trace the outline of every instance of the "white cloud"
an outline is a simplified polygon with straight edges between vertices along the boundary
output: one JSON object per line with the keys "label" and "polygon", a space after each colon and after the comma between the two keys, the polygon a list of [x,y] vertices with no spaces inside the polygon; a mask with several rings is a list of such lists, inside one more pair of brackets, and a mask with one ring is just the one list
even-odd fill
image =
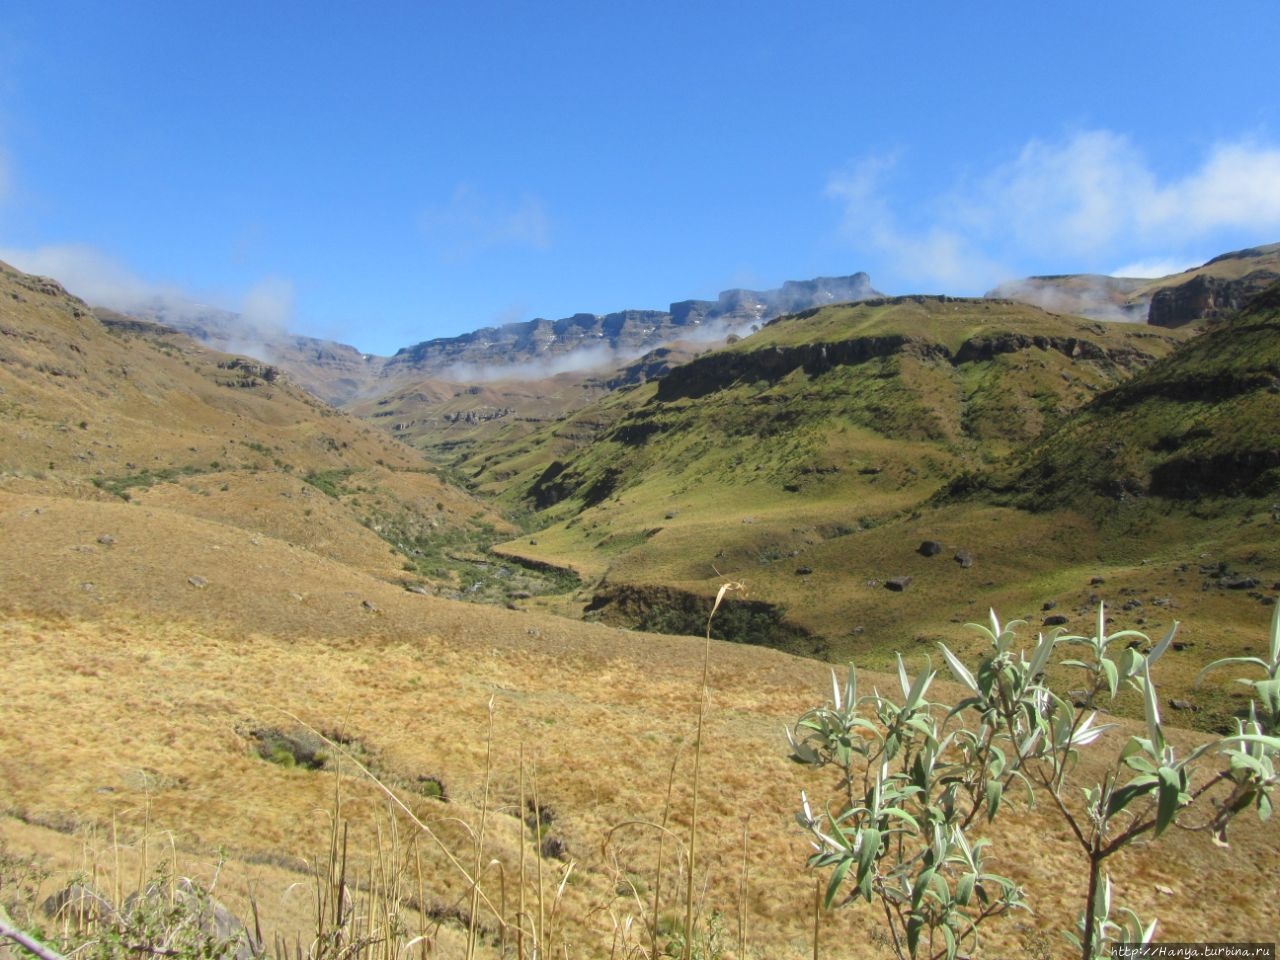
{"label": "white cloud", "polygon": [[130,310],[155,301],[181,297],[181,292],[175,287],[156,284],[143,279],[118,260],[89,245],[70,244],[45,246],[32,249],[0,248],[0,259],[25,272],[54,278],[72,293],[92,304],[119,310]]}
{"label": "white cloud", "polygon": [[969,235],[941,223],[915,232],[901,226],[887,198],[886,184],[898,162],[897,155],[878,155],[867,158],[828,180],[826,195],[839,201],[844,209],[840,229],[843,236],[856,247],[873,249],[889,258],[901,272],[911,274],[918,282],[939,283],[950,286],[962,282],[971,282],[974,276],[1000,276],[1001,268],[980,250]]}
{"label": "white cloud", "polygon": [[292,282],[284,277],[272,276],[259,281],[242,297],[241,318],[246,327],[256,331],[269,332],[286,332],[292,322],[295,296]]}
{"label": "white cloud", "polygon": [[294,290],[291,280],[276,276],[268,277],[255,284],[240,299],[240,314],[216,312],[211,318],[210,309],[190,292],[171,284],[159,284],[140,277],[119,261],[88,245],[60,245],[26,250],[0,247],[0,258],[22,271],[54,278],[70,292],[91,304],[121,311],[157,311],[166,322],[176,322],[183,318],[198,318],[206,328],[219,328],[218,349],[271,360],[264,341],[287,332],[293,320]]}
{"label": "white cloud", "polygon": [[1280,149],[1246,143],[1218,144],[1203,166],[1182,179],[1155,190],[1139,216],[1143,226],[1152,233],[1170,231],[1180,234],[1188,234],[1220,228],[1241,226],[1262,230],[1280,229]]}
{"label": "white cloud", "polygon": [[992,172],[966,207],[976,226],[1010,231],[1024,249],[1055,255],[1081,256],[1112,242],[1117,235],[1130,227],[1138,208],[1153,194],[1153,179],[1140,155],[1127,139],[1105,130],[1080,133],[1061,145],[1034,140],[1025,145],[1016,160]]}
{"label": "white cloud", "polygon": [[[912,282],[960,283],[971,289],[1028,271],[1026,264],[1049,265],[1058,272],[1099,272],[1110,263],[1128,262],[1113,274],[1126,276],[1167,275],[1198,261],[1194,257],[1219,252],[1217,233],[1247,231],[1264,243],[1280,235],[1280,149],[1248,140],[1218,143],[1187,173],[1162,178],[1130,138],[1108,130],[1083,131],[1056,142],[1037,139],[1027,142],[1014,158],[940,196],[900,199],[893,194],[896,156],[871,156],[829,180],[826,193],[841,204],[840,233],[851,246],[883,259],[883,266]],[[906,216],[928,210],[923,225],[903,227]]]}
{"label": "white cloud", "polygon": [[1120,278],[1160,278],[1177,274],[1199,264],[1196,262],[1173,258],[1168,259],[1142,260],[1126,264],[1108,271],[1107,275]]}
{"label": "white cloud", "polygon": [[450,258],[463,258],[488,248],[510,246],[525,247],[537,250],[547,250],[551,244],[551,220],[542,201],[534,195],[525,194],[513,203],[500,200],[481,194],[472,184],[464,183],[457,186],[447,204],[424,211],[419,222],[429,240]]}

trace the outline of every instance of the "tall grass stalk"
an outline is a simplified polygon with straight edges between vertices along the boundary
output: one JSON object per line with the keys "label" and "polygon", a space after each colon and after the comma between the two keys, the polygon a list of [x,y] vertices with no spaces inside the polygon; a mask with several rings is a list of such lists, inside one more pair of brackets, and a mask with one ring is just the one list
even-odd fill
{"label": "tall grass stalk", "polygon": [[[468,889],[474,889],[479,902],[492,912],[500,925],[505,926],[506,922],[500,911],[480,888],[478,881],[437,833],[410,808],[393,790],[341,745],[291,714],[286,713],[290,718],[317,736],[336,753],[341,755],[375,785],[388,799],[398,809],[443,853],[449,863],[462,878]],[[466,829],[470,829],[465,822],[458,820]]]}
{"label": "tall grass stalk", "polygon": [[[494,701],[491,696],[487,706],[488,718],[480,823],[475,838],[473,881],[471,889],[466,960],[473,960],[475,951],[479,912],[480,882],[484,867],[484,846],[487,823],[492,756]],[[504,921],[501,910],[498,919]],[[505,921],[502,925],[505,933]]]}
{"label": "tall grass stalk", "polygon": [[517,960],[525,960],[524,941],[524,927],[527,915],[525,886],[526,880],[526,845],[524,835],[525,826],[523,816],[526,807],[524,741],[520,742],[518,755],[519,769],[519,809],[517,818],[519,833],[518,853],[519,863],[519,898],[516,929],[517,949]]}
{"label": "tall grass stalk", "polygon": [[685,894],[684,942],[681,960],[691,960],[694,936],[694,900],[701,757],[705,718],[708,698],[708,684],[711,649],[711,627],[715,616],[726,594],[731,591],[742,591],[746,588],[740,583],[729,581],[720,586],[707,621],[695,743],[691,810],[688,847],[688,871]]}

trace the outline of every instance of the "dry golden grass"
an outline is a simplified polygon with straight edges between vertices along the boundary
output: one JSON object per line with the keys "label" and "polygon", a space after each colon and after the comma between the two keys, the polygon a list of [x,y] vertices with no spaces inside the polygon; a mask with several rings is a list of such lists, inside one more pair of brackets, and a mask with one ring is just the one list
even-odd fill
{"label": "dry golden grass", "polygon": [[[506,918],[513,924],[522,839],[521,794],[533,782],[574,867],[548,923],[575,957],[606,956],[617,924],[646,912],[658,849],[655,823],[661,822],[674,763],[670,826],[686,831],[703,643],[419,597],[298,547],[240,529],[147,506],[0,495],[4,621],[0,626],[6,692],[0,707],[0,797],[9,847],[33,850],[72,871],[95,843],[109,862],[114,829],[136,874],[142,836],[199,872],[228,850],[222,883],[235,904],[252,885],[269,928],[306,932],[306,913],[295,900],[299,858],[313,860],[326,848],[336,775],[282,767],[259,760],[246,733],[254,728],[302,723],[363,742],[387,782],[411,786],[420,775],[441,778],[452,801],[446,806],[402,788],[400,793],[464,865],[474,856],[471,835],[487,810],[484,863],[497,859],[508,880]],[[827,667],[765,650],[713,643],[703,752],[698,902],[703,916],[721,910],[731,950],[743,908],[750,957],[809,957],[813,878],[803,867],[805,844],[792,819],[800,789],[820,794],[822,784],[790,763],[781,727],[824,697]],[[1274,832],[1246,823],[1229,855],[1190,835],[1136,852],[1117,895],[1160,917],[1166,939],[1258,939],[1274,929]],[[1005,927],[992,942],[1022,953],[1076,911],[1078,863],[1064,833],[1040,812],[1010,819],[1002,830],[1000,867],[1027,883],[1040,912]],[[394,818],[382,791],[347,765],[339,786],[355,849],[367,858]],[[822,956],[875,956],[873,912],[850,908],[822,917]],[[467,909],[467,883],[433,843],[421,844],[430,903],[441,913]],[[679,915],[675,843],[665,844],[664,911]],[[560,883],[565,864],[543,861],[545,890]],[[483,890],[500,901],[499,869],[487,867]],[[439,939],[441,956],[459,956],[455,931]],[[618,893],[623,876],[638,883],[640,901]],[[491,937],[501,937],[496,919],[482,908],[481,921]],[[536,857],[525,847],[529,894]]]}

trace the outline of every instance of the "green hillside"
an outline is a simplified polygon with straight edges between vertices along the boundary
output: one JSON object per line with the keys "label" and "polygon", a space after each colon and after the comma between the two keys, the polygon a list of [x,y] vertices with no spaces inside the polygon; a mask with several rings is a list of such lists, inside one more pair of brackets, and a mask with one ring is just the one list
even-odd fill
{"label": "green hillside", "polygon": [[1198,512],[1249,511],[1268,504],[1280,485],[1280,439],[1275,430],[1280,421],[1280,288],[1278,284],[1256,298],[1238,316],[1215,323],[1164,361],[1108,393],[1017,458],[1010,469],[999,472],[988,482],[1004,501],[1033,510],[1072,504],[1112,513],[1127,502],[1155,498],[1164,503],[1191,506]]}
{"label": "green hillside", "polygon": [[[725,576],[747,581],[757,608],[747,635],[770,633],[788,650],[836,658],[879,643],[877,628],[906,617],[906,630],[934,630],[939,619],[970,620],[1011,583],[1064,564],[1061,556],[1037,563],[996,543],[993,534],[1017,534],[1031,544],[1051,535],[1047,522],[1000,507],[977,518],[937,514],[929,500],[958,475],[978,472],[1062,422],[1102,392],[1168,355],[1187,334],[1084,321],[1009,302],[911,297],[832,307],[782,319],[749,338],[676,368],[660,381],[613,395],[510,448],[492,450],[472,473],[478,487],[512,508],[531,510],[537,533],[501,547],[524,558],[571,567],[599,584],[590,598],[591,614],[648,628],[693,629],[700,604]],[[912,574],[921,540],[944,538],[951,552],[930,564],[934,583]],[[907,575],[918,577],[901,595],[884,589],[887,580]],[[956,549],[982,559],[967,566],[950,562]],[[1097,555],[1092,534],[1081,535],[1081,555]]]}

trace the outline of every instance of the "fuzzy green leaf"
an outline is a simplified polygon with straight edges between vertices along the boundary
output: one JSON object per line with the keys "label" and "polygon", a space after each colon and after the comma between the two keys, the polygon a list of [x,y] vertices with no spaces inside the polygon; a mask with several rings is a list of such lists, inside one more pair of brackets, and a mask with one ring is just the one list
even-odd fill
{"label": "fuzzy green leaf", "polygon": [[1177,811],[1181,805],[1182,789],[1180,771],[1169,767],[1161,767],[1157,774],[1159,781],[1155,835],[1159,836],[1173,821]]}
{"label": "fuzzy green leaf", "polygon": [[838,863],[832,873],[825,895],[824,906],[830,909],[835,900],[836,896],[845,877],[853,862],[850,858],[845,858]]}

